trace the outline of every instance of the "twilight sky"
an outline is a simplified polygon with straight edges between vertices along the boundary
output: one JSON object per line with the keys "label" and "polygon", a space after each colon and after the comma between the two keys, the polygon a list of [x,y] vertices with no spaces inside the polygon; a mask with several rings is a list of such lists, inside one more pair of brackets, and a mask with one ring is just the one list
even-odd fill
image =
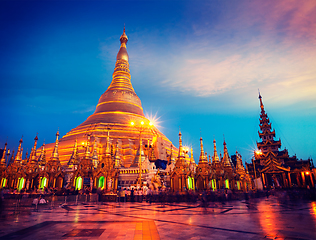
{"label": "twilight sky", "polygon": [[283,148],[287,148],[290,155],[296,154],[299,159],[316,158],[316,0],[258,1],[60,1],[0,1],[0,78],[1,82],[0,107],[0,149],[7,140],[9,149],[17,149],[19,140],[23,134],[24,153],[32,148],[34,138],[38,132],[39,144],[53,142],[58,127],[62,136],[81,123],[93,113],[100,96],[110,84],[124,24],[129,41],[127,45],[133,87],[141,100],[145,114],[159,117],[161,131],[177,146],[179,126],[183,135],[184,144],[193,147],[196,163],[199,156],[199,137],[203,136],[205,152],[213,155],[213,138],[217,141],[218,150],[223,152],[223,134],[230,154],[234,154],[237,149],[242,155],[244,161],[250,162],[258,137],[259,112],[258,87],[262,95],[265,108]]}

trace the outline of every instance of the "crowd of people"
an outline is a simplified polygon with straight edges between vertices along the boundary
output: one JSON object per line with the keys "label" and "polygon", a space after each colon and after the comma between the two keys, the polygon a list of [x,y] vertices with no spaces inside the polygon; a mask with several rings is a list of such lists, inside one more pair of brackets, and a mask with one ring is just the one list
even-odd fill
{"label": "crowd of people", "polygon": [[[155,202],[168,203],[177,202],[186,202],[190,203],[201,202],[213,202],[217,201],[222,202],[233,200],[245,200],[262,197],[267,197],[278,194],[278,195],[291,200],[296,199],[305,199],[316,200],[316,193],[315,189],[305,189],[293,188],[285,190],[283,189],[273,189],[260,191],[256,190],[251,190],[247,192],[237,191],[226,189],[219,189],[214,191],[211,189],[203,191],[197,191],[187,190],[182,192],[176,191],[166,188],[161,188],[153,189],[146,186],[142,187],[131,186],[127,188],[120,188],[115,192],[106,190],[99,188],[94,188],[86,187],[80,190],[76,190],[75,188],[63,189],[49,188],[30,190],[25,191],[25,190],[20,191],[9,189],[1,189],[1,201],[5,198],[10,199],[22,199],[22,197],[32,198],[34,199],[33,204],[37,202],[40,203],[41,199],[43,204],[45,199],[45,203],[54,196],[68,197],[68,199],[76,199],[71,196],[81,196],[79,201],[93,201],[97,202],[106,201],[127,202],[146,202],[150,203]],[[113,196],[110,198],[105,198],[102,196]]]}

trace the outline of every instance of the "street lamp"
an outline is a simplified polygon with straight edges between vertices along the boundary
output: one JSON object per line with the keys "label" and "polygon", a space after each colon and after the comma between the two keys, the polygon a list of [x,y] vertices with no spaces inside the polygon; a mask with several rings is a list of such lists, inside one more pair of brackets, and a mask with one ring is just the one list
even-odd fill
{"label": "street lamp", "polygon": [[150,122],[146,123],[143,121],[142,121],[137,124],[136,122],[132,121],[130,124],[130,125],[138,130],[140,134],[139,135],[139,174],[137,182],[141,187],[142,183],[142,158],[141,160],[142,152],[142,141],[141,136],[142,132],[149,128],[153,127],[153,123],[149,121]]}

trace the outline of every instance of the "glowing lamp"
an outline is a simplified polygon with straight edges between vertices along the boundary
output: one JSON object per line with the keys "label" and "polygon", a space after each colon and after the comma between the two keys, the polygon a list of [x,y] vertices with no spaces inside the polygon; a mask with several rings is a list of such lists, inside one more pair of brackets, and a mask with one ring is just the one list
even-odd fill
{"label": "glowing lamp", "polygon": [[255,154],[260,155],[263,153],[259,150],[257,150],[256,149]]}
{"label": "glowing lamp", "polygon": [[144,125],[144,123],[145,122],[141,121],[141,125]]}
{"label": "glowing lamp", "polygon": [[154,124],[151,122],[149,122],[149,126],[152,126]]}
{"label": "glowing lamp", "polygon": [[307,171],[306,170],[305,174],[308,175],[311,173]]}
{"label": "glowing lamp", "polygon": [[135,123],[133,122],[129,123],[132,125],[130,126],[134,126]]}

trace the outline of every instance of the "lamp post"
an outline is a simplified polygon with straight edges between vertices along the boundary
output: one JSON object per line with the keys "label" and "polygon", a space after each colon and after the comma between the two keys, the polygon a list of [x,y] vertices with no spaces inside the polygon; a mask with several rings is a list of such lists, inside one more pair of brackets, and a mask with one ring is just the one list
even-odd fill
{"label": "lamp post", "polygon": [[137,184],[142,185],[142,158],[141,160],[142,154],[142,140],[141,136],[142,132],[149,128],[150,128],[154,125],[149,121],[150,122],[146,123],[143,121],[139,122],[138,124],[133,121],[129,124],[133,127],[136,128],[139,132],[139,173],[137,181]]}

